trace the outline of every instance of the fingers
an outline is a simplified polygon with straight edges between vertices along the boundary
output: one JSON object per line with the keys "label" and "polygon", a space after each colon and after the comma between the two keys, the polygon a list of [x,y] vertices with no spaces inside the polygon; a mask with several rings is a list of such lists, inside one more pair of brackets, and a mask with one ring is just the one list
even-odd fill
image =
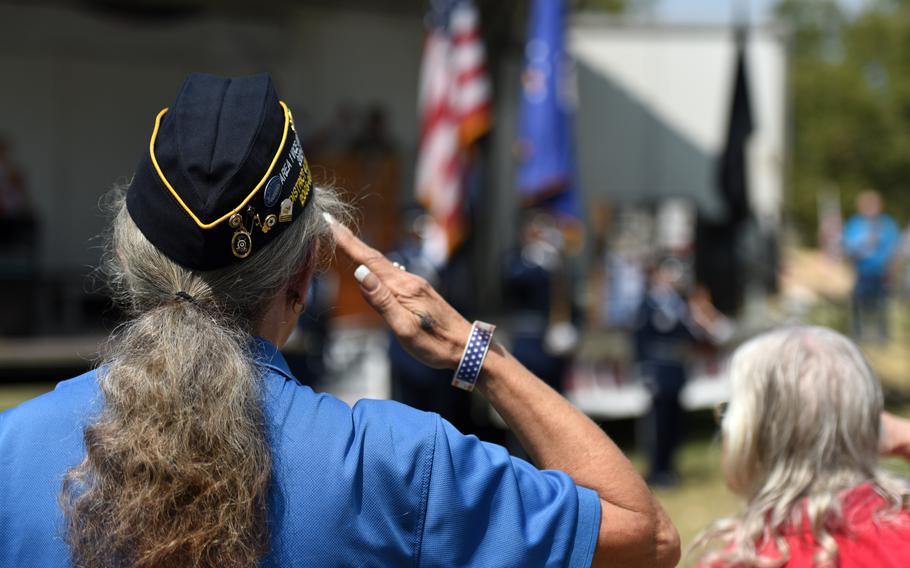
{"label": "fingers", "polygon": [[880,421],[881,425],[880,432],[880,445],[879,449],[882,454],[887,455],[891,454],[897,444],[897,439],[899,435],[900,425],[900,419],[884,410],[880,416]]}
{"label": "fingers", "polygon": [[879,451],[882,455],[893,455],[901,445],[901,438],[906,436],[909,432],[910,428],[910,423],[884,410],[880,416],[881,424]]}
{"label": "fingers", "polygon": [[389,260],[378,251],[369,246],[357,237],[346,227],[336,221],[329,213],[324,216],[332,231],[337,245],[357,263],[368,267],[370,271],[384,279],[402,272],[395,268]]}
{"label": "fingers", "polygon": [[360,284],[361,292],[364,298],[376,312],[380,314],[390,327],[399,337],[410,334],[415,324],[413,314],[402,306],[388,288],[366,265],[360,265],[355,271],[354,276]]}

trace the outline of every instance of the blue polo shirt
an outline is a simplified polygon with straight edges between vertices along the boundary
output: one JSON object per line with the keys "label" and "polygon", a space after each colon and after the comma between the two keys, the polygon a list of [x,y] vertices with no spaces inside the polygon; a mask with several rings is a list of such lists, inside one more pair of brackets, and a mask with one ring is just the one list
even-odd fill
{"label": "blue polo shirt", "polygon": [[[589,567],[593,555],[600,522],[599,498],[595,492],[577,485],[564,472],[539,470],[526,462],[510,457],[504,448],[466,436],[435,414],[422,412],[391,401],[362,400],[352,408],[330,395],[318,394],[294,380],[282,355],[270,343],[258,340],[258,363],[264,371],[263,394],[274,465],[269,501],[271,547],[263,566],[389,567],[426,566],[518,567],[543,566]],[[64,473],[83,459],[82,427],[99,410],[101,394],[93,371],[59,384],[53,391],[0,414],[0,567],[54,567],[70,565],[58,499]]]}

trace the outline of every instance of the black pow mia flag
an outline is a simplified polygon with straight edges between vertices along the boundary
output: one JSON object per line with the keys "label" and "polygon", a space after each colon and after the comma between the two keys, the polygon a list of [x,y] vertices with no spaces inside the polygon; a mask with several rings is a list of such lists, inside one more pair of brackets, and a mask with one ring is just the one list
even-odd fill
{"label": "black pow mia flag", "polygon": [[745,31],[740,29],[737,33],[737,48],[733,95],[725,147],[721,156],[718,171],[718,187],[727,208],[727,222],[740,223],[749,217],[750,211],[748,199],[746,146],[754,127],[748,83],[747,61],[745,55]]}
{"label": "black pow mia flag", "polygon": [[747,143],[754,127],[748,83],[748,73],[745,49],[746,35],[745,30],[739,29],[736,35],[736,55],[732,97],[726,141],[717,166],[717,189],[725,209],[725,216],[720,220],[709,220],[699,215],[696,231],[696,279],[709,289],[714,305],[721,311],[729,315],[735,314],[742,305],[745,285],[744,264],[739,254],[741,228],[751,215],[748,193]]}

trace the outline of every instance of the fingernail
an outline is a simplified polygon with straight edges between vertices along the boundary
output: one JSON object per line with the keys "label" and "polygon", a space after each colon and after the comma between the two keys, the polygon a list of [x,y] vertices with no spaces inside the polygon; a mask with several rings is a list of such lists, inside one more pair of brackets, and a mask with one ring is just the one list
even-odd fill
{"label": "fingernail", "polygon": [[355,271],[354,276],[357,281],[361,284],[366,291],[371,292],[377,288],[379,284],[378,278],[364,265],[360,265]]}
{"label": "fingernail", "polygon": [[336,222],[334,216],[329,213],[324,211],[323,214],[322,212],[324,218],[328,225],[334,225]]}

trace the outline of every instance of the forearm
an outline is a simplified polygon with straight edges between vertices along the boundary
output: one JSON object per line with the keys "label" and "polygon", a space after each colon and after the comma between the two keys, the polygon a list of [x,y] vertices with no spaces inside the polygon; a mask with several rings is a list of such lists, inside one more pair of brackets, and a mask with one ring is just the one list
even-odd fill
{"label": "forearm", "polygon": [[[565,471],[580,485],[596,490],[601,500],[601,522],[593,566],[629,568],[639,566],[654,568],[675,565],[679,552],[678,534],[638,474],[622,453],[596,425],[526,369],[499,346],[494,344],[487,355],[477,387],[488,399],[513,430],[539,466]],[[425,364],[438,368],[456,368],[465,350],[465,342],[471,332],[471,325],[438,295],[427,282],[396,267],[377,251],[367,246],[345,227],[326,217],[340,248],[361,264],[354,273],[364,298],[384,319],[409,352]]]}
{"label": "forearm", "polygon": [[892,455],[900,457],[906,460],[910,461],[910,439],[902,443],[894,448]]}
{"label": "forearm", "polygon": [[494,344],[489,351],[477,387],[506,422],[539,467],[564,471],[570,475],[576,483],[595,490],[606,501],[627,510],[649,514],[654,514],[654,500],[649,490],[631,463],[598,426],[555,391],[526,369],[500,346]]}
{"label": "forearm", "polygon": [[881,416],[883,437],[881,450],[885,455],[896,456],[910,461],[910,420],[900,417],[884,411]]}
{"label": "forearm", "polygon": [[494,344],[487,356],[477,388],[489,401],[506,422],[539,467],[564,471],[578,484],[596,490],[601,500],[601,525],[593,566],[610,568],[645,566],[652,568],[675,566],[680,556],[679,536],[675,528],[636,470],[620,450],[598,426],[555,391],[526,369],[500,346]]}

